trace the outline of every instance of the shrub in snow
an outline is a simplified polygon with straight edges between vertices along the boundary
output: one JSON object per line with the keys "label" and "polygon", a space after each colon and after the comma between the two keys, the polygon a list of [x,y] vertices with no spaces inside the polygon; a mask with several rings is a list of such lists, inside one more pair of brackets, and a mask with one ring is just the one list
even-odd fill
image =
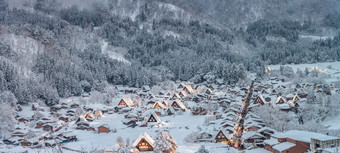
{"label": "shrub in snow", "polygon": [[193,143],[198,141],[198,140],[200,136],[201,135],[197,132],[193,132],[189,134],[185,137],[184,141],[185,139],[185,142]]}
{"label": "shrub in snow", "polygon": [[209,152],[205,147],[204,145],[201,145],[198,151],[194,152],[197,153],[209,153]]}

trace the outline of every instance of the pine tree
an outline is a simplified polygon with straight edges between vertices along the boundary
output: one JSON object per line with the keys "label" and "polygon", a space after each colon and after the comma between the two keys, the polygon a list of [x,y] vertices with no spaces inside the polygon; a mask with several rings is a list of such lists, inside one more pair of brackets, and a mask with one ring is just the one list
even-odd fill
{"label": "pine tree", "polygon": [[175,140],[170,136],[169,131],[165,130],[159,133],[155,139],[155,143],[154,152],[157,153],[175,153],[177,148],[177,144]]}

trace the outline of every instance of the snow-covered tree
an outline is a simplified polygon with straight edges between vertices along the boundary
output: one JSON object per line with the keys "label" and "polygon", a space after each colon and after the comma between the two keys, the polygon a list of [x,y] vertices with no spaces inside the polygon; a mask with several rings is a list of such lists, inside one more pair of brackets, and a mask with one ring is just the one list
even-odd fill
{"label": "snow-covered tree", "polygon": [[14,117],[15,117],[15,111],[11,104],[6,103],[2,102],[0,102],[1,107],[0,108],[0,139],[3,138],[8,138],[10,136],[10,132],[14,129],[14,126],[16,121]]}
{"label": "snow-covered tree", "polygon": [[190,143],[192,143],[197,142],[200,136],[199,132],[191,132],[193,133],[189,133],[185,138],[184,141]]}
{"label": "snow-covered tree", "polygon": [[36,135],[34,131],[30,130],[29,129],[26,136],[28,139],[36,137]]}
{"label": "snow-covered tree", "polygon": [[253,110],[255,114],[256,114],[261,117],[266,124],[272,128],[277,130],[279,131],[283,131],[287,130],[288,125],[291,120],[293,120],[287,112],[280,111],[278,108],[273,108],[272,106],[266,105],[262,105],[264,106],[257,107]]}
{"label": "snow-covered tree", "polygon": [[198,151],[194,152],[197,153],[209,153],[209,152],[205,147],[205,145],[201,145]]}
{"label": "snow-covered tree", "polygon": [[124,148],[126,146],[124,141],[122,137],[118,137],[116,141],[116,143],[119,147]]}
{"label": "snow-covered tree", "polygon": [[103,94],[101,92],[97,91],[91,91],[90,93],[89,102],[94,103],[103,103],[105,102],[105,98]]}
{"label": "snow-covered tree", "polygon": [[39,112],[40,111],[35,111],[33,116],[31,117],[36,121],[37,121],[44,117],[45,115]]}
{"label": "snow-covered tree", "polygon": [[157,153],[175,153],[177,149],[177,143],[170,135],[169,131],[165,130],[159,132],[155,139],[155,143],[154,152]]}

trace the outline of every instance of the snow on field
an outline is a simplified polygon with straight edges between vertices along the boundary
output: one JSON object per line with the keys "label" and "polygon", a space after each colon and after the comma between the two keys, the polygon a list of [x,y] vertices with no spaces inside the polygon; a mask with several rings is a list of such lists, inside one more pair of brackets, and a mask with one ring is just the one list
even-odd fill
{"label": "snow on field", "polygon": [[[312,69],[316,68],[320,71],[321,75],[322,73],[326,74],[327,78],[326,76],[325,81],[330,82],[340,81],[340,62],[338,61],[336,62],[328,62],[322,63],[304,64],[293,64],[283,65],[286,66],[291,66],[295,73],[296,72],[298,68],[299,69],[303,71],[306,69],[304,68],[308,68],[309,71],[314,70]],[[269,65],[268,67],[273,70],[274,69],[279,69],[281,65]]]}
{"label": "snow on field", "polygon": [[125,48],[118,47],[114,47],[108,44],[109,43],[104,40],[101,40],[101,49],[103,54],[108,54],[111,59],[115,59],[122,62],[126,63],[130,63],[129,61],[124,58],[123,53],[127,51],[126,50]]}
{"label": "snow on field", "polygon": [[327,129],[335,130],[340,129],[340,123],[339,125],[340,117],[340,113],[339,115],[332,118],[327,118],[321,123],[325,126],[329,128]]}
{"label": "snow on field", "polygon": [[302,39],[318,40],[334,39],[332,38],[334,37],[328,36],[322,36],[308,35],[299,35],[299,38]]}
{"label": "snow on field", "polygon": [[[72,131],[77,135],[79,141],[70,143],[64,146],[70,148],[77,150],[91,150],[91,148],[103,148],[106,150],[112,150],[115,146],[116,141],[118,137],[122,137],[124,140],[129,139],[131,145],[142,133],[147,132],[153,139],[156,135],[156,133],[162,129],[168,129],[172,137],[177,141],[178,145],[178,152],[189,153],[193,153],[199,149],[200,144],[195,144],[187,143],[183,140],[188,134],[194,131],[197,131],[197,127],[198,125],[202,126],[205,116],[194,116],[190,114],[192,113],[188,111],[180,115],[160,117],[163,122],[160,127],[141,127],[129,128],[120,121],[124,120],[124,115],[120,114],[104,114],[103,117],[92,122],[90,125],[94,127],[97,127],[103,124],[107,124],[111,129],[115,129],[118,131],[116,133],[112,133],[98,134],[96,132],[92,132],[79,130]],[[221,152],[221,150],[227,150],[226,145],[218,144],[214,143],[205,144],[208,150],[211,150],[211,152]]]}

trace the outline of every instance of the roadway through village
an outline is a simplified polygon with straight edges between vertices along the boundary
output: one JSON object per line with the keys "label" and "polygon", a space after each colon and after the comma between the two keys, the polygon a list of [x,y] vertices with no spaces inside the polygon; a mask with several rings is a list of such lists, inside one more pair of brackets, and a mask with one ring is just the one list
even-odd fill
{"label": "roadway through village", "polygon": [[248,112],[248,107],[250,104],[250,103],[252,96],[253,92],[253,88],[255,80],[252,80],[250,87],[249,86],[248,92],[243,103],[243,107],[241,111],[240,109],[240,115],[237,123],[235,129],[234,138],[233,136],[234,147],[237,149],[241,150],[245,149],[244,146],[243,142],[242,142],[241,138],[243,134],[245,126],[244,125],[244,121],[246,116]]}

